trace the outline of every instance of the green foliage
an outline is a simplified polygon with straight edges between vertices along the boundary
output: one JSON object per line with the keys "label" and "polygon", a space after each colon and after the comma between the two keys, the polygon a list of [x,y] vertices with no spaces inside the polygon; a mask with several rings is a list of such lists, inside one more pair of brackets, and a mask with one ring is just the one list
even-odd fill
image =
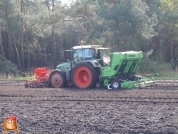
{"label": "green foliage", "polygon": [[127,1],[123,0],[108,1],[106,0],[98,0],[99,9],[98,10],[98,22],[93,30],[86,39],[87,39],[87,41],[93,40],[90,42],[97,41],[97,39],[100,44],[107,46],[111,46],[112,50],[123,50],[127,45],[130,46],[130,49],[134,49],[136,46],[138,50],[137,41],[143,38],[148,40],[157,35],[157,34],[154,30],[154,26],[158,25],[157,24],[157,18],[156,14],[153,14],[149,16],[148,17],[147,12],[149,12],[149,7],[144,1],[138,0]]}
{"label": "green foliage", "polygon": [[172,66],[171,64],[166,62],[162,62],[154,61],[153,59],[149,58],[148,57],[145,53],[142,61],[140,65],[139,66],[139,73],[144,74],[150,74],[150,73],[154,74],[159,73],[157,74],[163,75],[168,74],[173,71]]}
{"label": "green foliage", "polygon": [[17,70],[16,64],[15,66],[12,62],[5,59],[1,56],[0,57],[0,73],[9,72],[11,72],[12,70],[12,72]]}
{"label": "green foliage", "polygon": [[[100,44],[109,48],[113,51],[126,51],[131,50],[147,52],[147,51],[152,49],[153,53],[150,58],[144,57],[140,71],[148,73],[154,72],[155,73],[172,69],[169,63],[174,63],[174,68],[178,68],[178,7],[178,0],[95,0],[75,0],[71,6],[63,6],[59,0],[15,0],[0,0],[0,28],[1,32],[0,43],[0,54],[4,53],[4,57],[10,61],[6,63],[0,60],[0,71],[15,70],[16,68],[11,65],[11,61],[20,67],[21,62],[23,71],[27,70],[31,68],[51,65],[56,62],[60,64],[63,50],[68,49],[75,45],[79,45],[80,40],[84,40],[85,44]],[[19,53],[20,61],[18,60],[17,52]]]}

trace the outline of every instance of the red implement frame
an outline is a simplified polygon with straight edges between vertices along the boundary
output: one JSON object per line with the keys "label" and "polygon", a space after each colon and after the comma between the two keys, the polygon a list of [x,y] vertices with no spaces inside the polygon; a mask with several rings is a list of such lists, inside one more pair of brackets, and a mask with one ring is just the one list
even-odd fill
{"label": "red implement frame", "polygon": [[36,77],[36,79],[34,80],[26,80],[25,85],[26,89],[28,87],[48,87],[49,79],[49,74],[52,72],[46,69],[48,68],[44,67],[41,67],[43,68],[36,68],[34,69],[34,73]]}

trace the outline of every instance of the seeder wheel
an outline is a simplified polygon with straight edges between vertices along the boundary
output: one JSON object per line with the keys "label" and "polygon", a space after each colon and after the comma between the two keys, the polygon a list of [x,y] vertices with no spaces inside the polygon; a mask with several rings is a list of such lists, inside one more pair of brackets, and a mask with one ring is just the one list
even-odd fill
{"label": "seeder wheel", "polygon": [[112,80],[111,85],[113,90],[114,89],[119,89],[120,87],[120,82],[117,80]]}

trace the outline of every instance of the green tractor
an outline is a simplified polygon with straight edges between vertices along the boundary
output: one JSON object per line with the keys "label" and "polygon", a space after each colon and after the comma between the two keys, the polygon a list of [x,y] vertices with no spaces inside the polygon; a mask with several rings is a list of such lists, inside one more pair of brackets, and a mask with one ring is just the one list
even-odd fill
{"label": "green tractor", "polygon": [[[137,71],[138,66],[141,61],[143,57],[143,55],[141,51],[137,52],[138,51],[117,52],[111,53],[109,58],[104,57],[103,55],[103,51],[108,49],[109,48],[104,48],[100,45],[84,45],[80,46],[75,46],[70,49],[72,50],[65,50],[70,52],[70,59],[68,59],[68,62],[64,63],[58,65],[56,69],[51,72],[49,76],[49,83],[50,87],[58,88],[63,87],[67,85],[74,85],[79,88],[84,89],[95,87],[99,88],[100,87],[107,87],[108,89],[131,88],[139,87],[147,85],[151,85],[155,83],[156,82],[152,79],[150,80],[143,77],[137,76],[135,74]],[[107,64],[105,59],[107,59]]]}

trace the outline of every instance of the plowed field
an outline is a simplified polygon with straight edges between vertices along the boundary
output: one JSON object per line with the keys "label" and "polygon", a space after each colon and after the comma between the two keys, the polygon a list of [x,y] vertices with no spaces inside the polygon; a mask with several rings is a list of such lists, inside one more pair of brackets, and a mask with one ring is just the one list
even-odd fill
{"label": "plowed field", "polygon": [[[163,134],[178,133],[178,87],[157,87],[149,89],[116,90],[98,89],[92,89],[84,90],[73,88],[25,88],[22,83],[16,83],[8,84],[5,82],[0,82],[0,122],[3,123],[4,119],[10,115],[15,115],[19,124],[19,133],[24,134],[74,134],[117,134],[121,133],[136,134],[147,134],[156,133]],[[3,132],[3,127],[0,127],[0,131]]]}

